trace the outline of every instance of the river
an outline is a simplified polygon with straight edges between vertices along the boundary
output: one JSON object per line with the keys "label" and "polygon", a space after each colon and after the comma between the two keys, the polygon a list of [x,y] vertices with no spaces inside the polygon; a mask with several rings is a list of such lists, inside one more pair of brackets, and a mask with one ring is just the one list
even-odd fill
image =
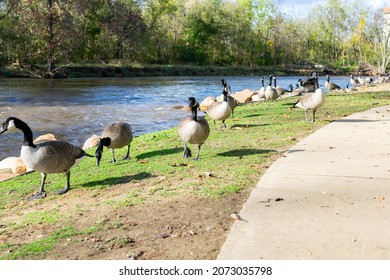
{"label": "river", "polygon": [[[172,110],[173,106],[187,104],[188,97],[193,96],[200,102],[207,96],[219,96],[222,90],[220,80],[225,78],[231,87],[233,93],[245,89],[257,90],[260,86],[260,77],[256,76],[241,77],[157,77],[134,78],[109,78],[44,80],[36,79],[0,79],[0,123],[4,122],[5,118],[12,116],[20,118],[30,126],[34,134],[34,138],[46,133],[52,133],[60,140],[65,140],[77,145],[82,146],[85,140],[94,134],[99,135],[105,126],[113,122],[127,122],[131,124],[135,136],[170,128],[176,126],[181,118],[190,113],[179,110]],[[0,160],[6,157],[19,155],[23,137],[20,131],[4,133],[0,137]],[[300,77],[290,76],[277,78],[278,85],[288,88],[289,83],[295,85]],[[332,80],[344,89],[349,77],[332,77]],[[320,84],[324,85],[325,77],[320,77]]]}

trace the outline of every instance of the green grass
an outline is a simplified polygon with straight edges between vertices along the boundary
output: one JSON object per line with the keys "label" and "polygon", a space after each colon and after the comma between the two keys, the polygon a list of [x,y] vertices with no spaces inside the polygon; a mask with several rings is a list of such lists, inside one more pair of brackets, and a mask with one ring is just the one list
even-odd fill
{"label": "green grass", "polygon": [[[109,222],[105,220],[92,220],[90,225],[83,230],[76,230],[78,215],[86,215],[98,205],[103,205],[109,209],[120,210],[142,204],[152,208],[154,200],[169,199],[180,196],[188,197],[205,196],[217,199],[226,196],[231,196],[243,191],[250,192],[262,175],[275,159],[298,141],[326,124],[345,116],[374,107],[390,104],[390,92],[380,93],[336,94],[329,95],[325,104],[317,113],[317,123],[305,123],[302,109],[290,109],[296,98],[264,103],[256,103],[239,106],[235,111],[235,118],[227,120],[228,129],[214,131],[211,121],[212,132],[200,151],[200,161],[182,159],[182,143],[175,128],[163,131],[140,136],[134,139],[131,149],[131,159],[127,161],[119,161],[114,164],[110,163],[110,153],[105,151],[100,166],[96,168],[94,158],[85,159],[78,167],[71,170],[71,189],[66,196],[77,198],[93,198],[95,205],[85,205],[80,202],[73,207],[73,212],[57,211],[63,197],[53,194],[65,185],[65,174],[48,174],[46,187],[47,195],[46,199],[26,202],[26,199],[38,190],[41,175],[34,173],[0,183],[0,224],[6,225],[5,229],[0,227],[0,238],[14,229],[29,225],[59,225],[63,226],[49,233],[40,240],[21,244],[0,243],[0,259],[24,259],[37,256],[42,258],[52,250],[60,240],[76,235],[87,234],[105,229]],[[132,189],[122,194],[121,189],[124,184]],[[44,202],[48,210],[38,210]],[[118,156],[126,153],[124,149],[117,152]],[[10,215],[16,213],[17,217],[7,219]],[[189,147],[196,152],[196,146]],[[128,242],[119,239],[120,244]]]}
{"label": "green grass", "polygon": [[[6,244],[2,246],[2,249],[6,249],[10,251],[9,252],[6,258],[11,260],[25,258],[29,258],[43,255],[44,253],[53,249],[56,244],[61,240],[67,238],[81,234],[76,231],[74,227],[70,226],[67,226],[53,232],[46,238],[28,243],[23,244],[19,246],[15,246],[10,244]],[[0,255],[0,260],[5,258]]]}

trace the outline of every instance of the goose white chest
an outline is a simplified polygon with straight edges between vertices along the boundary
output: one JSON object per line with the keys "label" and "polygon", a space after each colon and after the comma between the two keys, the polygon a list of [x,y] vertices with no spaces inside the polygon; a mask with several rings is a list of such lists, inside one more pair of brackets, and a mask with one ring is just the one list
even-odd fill
{"label": "goose white chest", "polygon": [[217,103],[215,103],[211,104],[214,105],[211,110],[210,108],[207,112],[211,119],[212,118],[214,120],[225,120],[230,116],[232,111],[230,105],[225,101]]}

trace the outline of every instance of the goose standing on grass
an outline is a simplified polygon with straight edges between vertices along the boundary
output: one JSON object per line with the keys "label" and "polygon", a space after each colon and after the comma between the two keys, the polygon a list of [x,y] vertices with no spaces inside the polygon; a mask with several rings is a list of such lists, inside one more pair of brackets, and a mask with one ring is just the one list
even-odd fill
{"label": "goose standing on grass", "polygon": [[26,123],[19,119],[14,117],[9,117],[3,124],[0,130],[0,134],[17,129],[21,130],[24,135],[24,142],[21,149],[21,159],[27,167],[41,173],[41,183],[39,191],[36,195],[31,196],[29,200],[33,199],[44,198],[46,195],[44,189],[46,178],[48,173],[66,173],[66,184],[65,188],[58,191],[57,194],[65,194],[70,188],[70,169],[78,164],[84,156],[89,156],[84,150],[69,143],[64,141],[45,141],[35,144],[33,142],[33,134],[30,128]]}
{"label": "goose standing on grass", "polygon": [[[237,100],[230,95],[228,94],[231,92],[231,88],[230,87],[227,83],[225,79],[221,79],[221,84],[223,87],[223,89],[226,89],[228,93],[227,97],[227,101],[231,109],[232,113],[231,113],[233,118],[234,116],[234,110],[237,106]],[[216,101],[220,102],[223,101],[224,97],[224,95],[222,94],[216,98]]]}
{"label": "goose standing on grass", "polygon": [[222,92],[223,96],[223,100],[219,102],[215,102],[210,104],[207,109],[207,113],[209,117],[213,120],[214,124],[214,128],[216,131],[216,121],[218,120],[222,121],[222,125],[226,128],[225,120],[231,115],[232,111],[232,110],[227,100],[228,100],[228,88],[224,87]]}
{"label": "goose standing on grass", "polygon": [[272,82],[273,76],[271,75],[269,75],[269,81],[268,85],[265,90],[265,99],[268,100],[276,100],[279,96],[277,92],[276,88],[272,87]]}
{"label": "goose standing on grass", "polygon": [[314,92],[312,93],[308,93],[300,98],[293,106],[293,108],[297,107],[302,108],[305,112],[305,116],[306,122],[308,122],[307,111],[312,109],[313,113],[313,118],[312,122],[315,122],[315,114],[318,109],[324,105],[325,101],[325,95],[322,91],[318,84],[318,78],[316,78],[316,88]]}
{"label": "goose standing on grass", "polygon": [[116,162],[114,154],[114,149],[118,149],[123,147],[127,145],[127,152],[123,160],[130,159],[130,145],[133,139],[133,135],[131,125],[127,123],[114,123],[105,127],[101,135],[101,139],[95,152],[96,160],[96,166],[100,166],[99,165],[102,155],[104,146],[111,149],[112,155],[112,162]]}
{"label": "goose standing on grass", "polygon": [[197,156],[194,159],[198,161],[201,147],[208,137],[210,133],[210,128],[207,120],[203,116],[197,117],[197,111],[200,105],[196,101],[194,97],[190,97],[188,101],[188,105],[191,110],[192,114],[182,119],[179,124],[178,128],[178,132],[180,136],[184,143],[184,149],[183,158],[192,158],[191,150],[187,147],[187,143],[192,144],[197,144],[198,146]]}
{"label": "goose standing on grass", "polygon": [[332,82],[330,82],[330,75],[326,75],[327,77],[327,79],[325,83],[325,86],[330,92],[341,90],[341,87],[338,85]]}

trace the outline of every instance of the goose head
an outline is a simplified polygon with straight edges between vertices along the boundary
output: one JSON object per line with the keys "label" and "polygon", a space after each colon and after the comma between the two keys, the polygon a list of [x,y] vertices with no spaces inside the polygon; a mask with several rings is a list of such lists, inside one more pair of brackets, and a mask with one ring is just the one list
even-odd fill
{"label": "goose head", "polygon": [[190,97],[188,100],[188,107],[193,110],[194,109],[195,109],[199,108],[199,104],[194,97]]}
{"label": "goose head", "polygon": [[17,129],[18,127],[17,128],[18,119],[13,117],[8,117],[10,118],[7,118],[5,122],[4,122],[0,128],[0,134],[1,134],[7,131],[11,131]]}
{"label": "goose head", "polygon": [[109,137],[105,137],[100,140],[98,147],[95,152],[96,162],[96,166],[99,166],[100,161],[102,157],[103,152],[103,148],[104,146],[108,147],[111,143],[111,139]]}

